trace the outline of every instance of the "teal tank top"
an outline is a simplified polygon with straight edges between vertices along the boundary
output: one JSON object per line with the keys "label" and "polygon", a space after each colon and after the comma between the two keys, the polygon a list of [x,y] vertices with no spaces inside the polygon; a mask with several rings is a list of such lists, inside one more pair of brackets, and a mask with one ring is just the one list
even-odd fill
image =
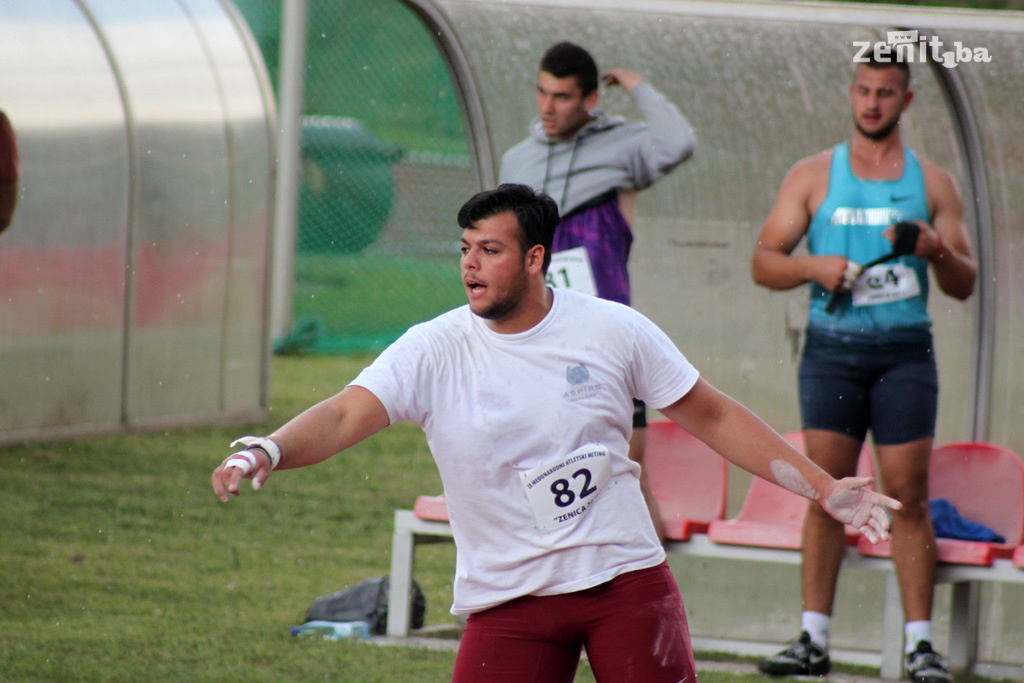
{"label": "teal tank top", "polygon": [[[848,143],[844,142],[833,148],[827,196],[812,218],[807,235],[808,251],[814,255],[840,254],[862,265],[892,251],[892,245],[881,233],[889,226],[902,220],[921,220],[930,223],[923,172],[913,151],[904,147],[904,171],[898,180],[870,180],[856,177],[850,167]],[[928,262],[922,258],[906,255],[875,267],[858,278],[854,293],[844,295],[833,313],[827,313],[826,308],[832,294],[815,281],[811,283],[809,327],[843,333],[860,333],[873,335],[907,329],[930,329],[931,322],[927,312],[928,288]]]}

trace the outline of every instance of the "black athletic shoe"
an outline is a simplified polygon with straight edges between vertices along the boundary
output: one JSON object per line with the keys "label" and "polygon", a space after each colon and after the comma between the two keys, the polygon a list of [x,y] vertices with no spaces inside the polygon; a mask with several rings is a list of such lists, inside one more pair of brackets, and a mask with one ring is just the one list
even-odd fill
{"label": "black athletic shoe", "polygon": [[808,632],[803,631],[798,640],[794,641],[788,648],[771,657],[758,661],[758,669],[763,673],[774,676],[790,676],[801,675],[824,676],[830,672],[830,660],[827,650],[812,643]]}
{"label": "black athletic shoe", "polygon": [[946,667],[940,655],[934,651],[929,641],[920,641],[914,651],[906,655],[906,669],[912,681],[916,683],[951,683],[953,679]]}

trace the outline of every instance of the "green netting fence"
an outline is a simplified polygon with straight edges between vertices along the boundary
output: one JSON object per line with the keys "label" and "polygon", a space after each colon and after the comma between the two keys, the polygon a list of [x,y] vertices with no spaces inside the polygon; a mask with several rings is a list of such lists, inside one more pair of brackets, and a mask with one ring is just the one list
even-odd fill
{"label": "green netting fence", "polygon": [[[455,89],[431,36],[411,10],[395,0],[310,0],[307,31],[301,179],[294,273],[293,331],[275,342],[276,353],[351,353],[380,350],[413,325],[465,302],[458,276],[458,231],[454,219],[460,204],[477,189]],[[281,0],[235,0],[259,44],[276,90],[281,28]]]}

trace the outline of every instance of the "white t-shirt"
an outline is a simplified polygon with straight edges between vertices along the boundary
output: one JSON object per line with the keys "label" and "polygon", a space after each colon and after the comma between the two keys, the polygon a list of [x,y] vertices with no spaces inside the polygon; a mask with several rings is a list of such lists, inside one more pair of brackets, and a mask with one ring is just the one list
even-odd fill
{"label": "white t-shirt", "polygon": [[553,308],[537,326],[520,334],[496,334],[465,305],[410,329],[351,383],[369,389],[384,405],[392,423],[405,419],[422,427],[441,476],[457,552],[453,613],[462,614],[482,610],[524,595],[562,594],[597,586],[622,573],[657,565],[666,557],[651,523],[639,485],[639,466],[628,459],[634,396],[656,409],[669,406],[692,389],[699,374],[658,327],[629,307],[566,290],[553,290]]}

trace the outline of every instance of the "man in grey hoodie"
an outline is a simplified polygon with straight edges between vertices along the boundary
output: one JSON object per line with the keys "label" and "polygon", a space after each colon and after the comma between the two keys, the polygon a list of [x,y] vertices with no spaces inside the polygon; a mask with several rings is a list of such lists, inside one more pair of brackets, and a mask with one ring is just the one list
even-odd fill
{"label": "man in grey hoodie", "polygon": [[[631,202],[636,193],[665,176],[694,153],[695,139],[690,124],[677,108],[633,70],[613,69],[600,78],[606,85],[623,87],[640,110],[644,121],[629,122],[594,109],[599,102],[599,71],[593,58],[585,49],[567,41],[552,45],[541,59],[536,88],[538,115],[530,126],[530,136],[504,153],[499,176],[499,183],[524,183],[548,194],[556,200],[562,219],[554,238],[553,261],[547,277],[550,285],[576,289],[629,306],[631,298],[627,264],[632,241]],[[630,456],[637,463],[643,463],[646,417],[644,404],[636,401]],[[663,535],[661,519],[643,471],[640,478],[656,530]]]}

